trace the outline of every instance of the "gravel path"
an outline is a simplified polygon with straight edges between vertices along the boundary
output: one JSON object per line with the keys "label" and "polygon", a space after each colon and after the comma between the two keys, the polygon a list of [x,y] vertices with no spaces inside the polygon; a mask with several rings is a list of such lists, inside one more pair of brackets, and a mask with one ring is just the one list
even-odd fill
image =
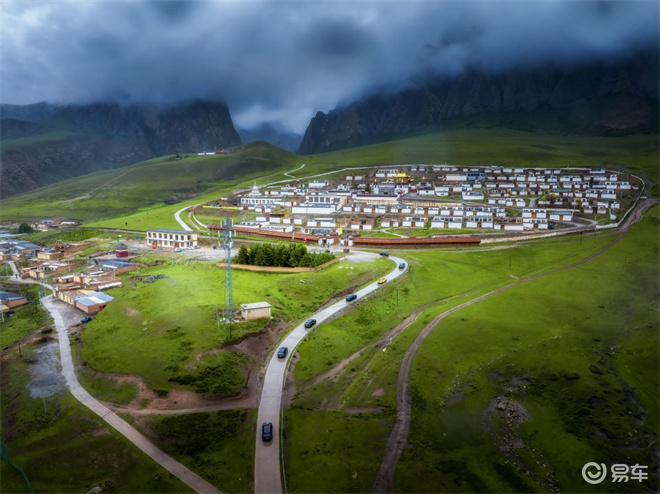
{"label": "gravel path", "polygon": [[[77,400],[88,408],[160,465],[195,491],[201,493],[216,493],[220,491],[183,465],[175,460],[157,447],[143,435],[107,407],[91,396],[80,384],[75,373],[71,351],[68,332],[71,322],[70,307],[50,295],[39,300],[53,317],[59,343],[62,374],[71,393]],[[23,283],[37,283],[47,288],[51,288],[48,284],[24,280],[19,281]],[[10,262],[12,269],[17,273],[15,263]],[[79,320],[81,314],[76,314],[75,323]]]}
{"label": "gravel path", "polygon": [[397,383],[397,418],[385,449],[385,453],[372,490],[375,493],[393,492],[395,470],[402,451],[406,444],[410,425],[411,412],[410,389],[410,374],[413,360],[419,348],[424,340],[439,323],[448,316],[453,313],[517,286],[547,276],[583,265],[604,253],[620,241],[627,232],[630,226],[641,219],[644,212],[659,201],[647,199],[639,202],[639,207],[635,208],[622,227],[619,234],[614,240],[598,251],[585,259],[576,263],[523,279],[509,285],[497,289],[466,302],[444,312],[435,317],[420,333],[403,356]]}

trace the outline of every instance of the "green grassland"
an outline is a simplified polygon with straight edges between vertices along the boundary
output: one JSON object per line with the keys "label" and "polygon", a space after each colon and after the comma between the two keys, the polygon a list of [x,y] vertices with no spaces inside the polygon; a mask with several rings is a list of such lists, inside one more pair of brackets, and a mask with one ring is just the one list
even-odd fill
{"label": "green grassland", "polygon": [[[248,186],[255,180],[260,184],[286,179],[283,172],[306,165],[294,175],[300,178],[345,167],[382,165],[402,163],[448,163],[460,165],[581,166],[601,166],[631,170],[653,180],[658,181],[658,143],[655,135],[638,135],[618,137],[603,137],[527,132],[501,128],[460,128],[434,132],[411,138],[309,156],[298,156],[262,142],[252,143],[244,150],[229,156],[190,157],[180,160],[165,156],[115,170],[99,172],[65,181],[22,195],[2,200],[0,219],[28,220],[45,217],[63,216],[81,219],[89,226],[146,230],[155,227],[178,227],[172,216],[180,207],[216,199],[233,188]],[[180,204],[166,205],[161,202],[174,197],[182,199]]]}
{"label": "green grassland", "polygon": [[6,348],[21,340],[36,329],[42,327],[47,327],[51,322],[49,314],[40,304],[38,300],[38,295],[40,287],[13,283],[0,283],[0,289],[14,293],[24,295],[28,297],[28,303],[24,305],[15,307],[12,315],[4,314],[4,322],[0,322],[0,348]]}
{"label": "green grassland", "polygon": [[285,449],[294,448],[296,455],[285,455],[285,470],[287,477],[287,485],[289,492],[371,492],[374,478],[377,472],[385,443],[393,421],[393,414],[373,413],[361,413],[351,414],[335,411],[313,411],[295,407],[285,410],[285,420],[287,425],[283,432]]}
{"label": "green grassland", "polygon": [[[149,387],[156,390],[168,390],[178,383],[208,394],[232,394],[245,385],[245,371],[251,363],[244,354],[211,351],[231,339],[222,325],[218,329],[215,318],[216,303],[222,305],[224,271],[209,263],[162,264],[134,271],[124,278],[124,286],[113,291],[114,301],[87,326],[81,336],[81,358],[97,371],[134,374],[142,376]],[[344,261],[316,273],[283,274],[236,271],[233,276],[234,305],[265,300],[272,305],[273,321],[261,320],[232,324],[232,340],[247,333],[265,329],[271,330],[278,324],[289,324],[302,319],[332,297],[343,296],[354,287],[373,280],[391,268],[391,262],[379,259],[371,263],[352,264]],[[148,284],[138,281],[135,276],[162,274],[169,277]]]}
{"label": "green grassland", "polygon": [[[548,489],[541,477],[553,479],[564,490],[574,492],[602,492],[603,486],[590,486],[581,479],[581,466],[590,461],[653,465],[657,454],[658,418],[658,212],[657,207],[617,245],[586,265],[513,288],[447,318],[423,344],[413,366],[411,385],[416,399],[409,441],[411,447],[405,450],[396,473],[397,490],[422,492],[491,490],[498,491]],[[493,411],[488,402],[501,394],[525,407],[530,418],[512,430],[520,442],[510,455],[503,455],[498,445],[507,434],[502,412]],[[608,488],[618,492],[651,491],[658,481],[657,474],[645,485],[611,484]]]}
{"label": "green grassland", "polygon": [[[430,250],[398,252],[409,261],[410,270],[403,278],[385,287],[366,301],[357,303],[354,311],[323,326],[313,333],[299,349],[302,361],[295,366],[294,375],[299,383],[304,383],[331,367],[410,315],[412,311],[421,306],[432,303],[441,303],[443,307],[454,302],[463,302],[477,292],[485,292],[514,281],[519,277],[526,276],[581,259],[611,241],[612,235],[586,237],[581,246],[578,239],[547,244],[517,245],[507,249],[489,251],[478,248],[470,251],[454,250]],[[324,355],[323,359],[313,358],[320,353]]]}
{"label": "green grassland", "polygon": [[659,154],[657,135],[653,134],[616,137],[603,137],[579,135],[566,135],[538,132],[529,132],[500,128],[460,128],[429,133],[411,138],[302,157],[307,166],[295,175],[304,176],[331,170],[344,166],[367,166],[379,164],[418,163],[447,163],[455,165],[512,165],[536,167],[582,166],[595,166],[624,167],[634,170],[657,182]]}
{"label": "green grassland", "polygon": [[[2,412],[2,441],[14,463],[22,468],[35,492],[85,492],[96,486],[101,486],[104,492],[190,492],[187,487],[126,441],[74,398],[68,391],[63,390],[44,399],[32,398],[25,388],[30,381],[30,368],[37,357],[31,354],[34,347],[23,346],[23,359],[16,349],[3,355],[2,368],[1,408]],[[3,459],[0,463],[0,491],[6,493],[28,491],[22,476]]]}
{"label": "green grassland", "polygon": [[[575,403],[574,414],[584,405],[579,392],[568,396],[563,384],[586,383],[599,390],[593,402],[608,399],[615,412],[652,417],[643,429],[639,425],[639,436],[650,441],[657,432],[657,315],[652,308],[657,306],[657,219],[650,218],[632,229],[625,239],[601,257],[585,265],[518,287],[461,311],[442,322],[422,347],[413,365],[414,428],[409,439],[413,449],[405,449],[397,474],[395,490],[403,492],[544,490],[550,488],[510,468],[497,447],[480,428],[489,400],[506,390],[504,383],[530,380],[537,390],[525,403],[545,413],[528,436],[543,435],[548,441],[535,440],[533,448],[552,451],[551,465],[561,454],[549,439],[561,433],[562,404],[567,398]],[[299,348],[301,358],[294,370],[298,391],[290,411],[285,412],[286,428],[307,430],[331,409],[382,409],[382,413],[369,413],[361,423],[365,433],[383,420],[393,422],[396,379],[403,354],[423,326],[439,313],[469,299],[523,277],[582,260],[615,239],[610,235],[591,238],[532,243],[503,250],[408,252],[410,271],[406,276],[350,314],[318,328]],[[328,460],[316,473],[301,466],[301,448],[312,450],[330,439],[320,433],[314,441],[301,445],[286,443],[287,479],[293,491],[335,491],[334,485],[348,480],[344,457],[335,462]],[[311,379],[365,346],[409,314],[413,308],[437,300],[441,303],[422,311],[417,320],[391,342],[386,351],[367,348],[347,366],[347,371],[335,380],[313,384]],[[607,418],[594,433],[601,434],[622,431],[614,448],[621,447],[632,425]],[[571,473],[558,479],[572,491],[586,490]],[[567,338],[583,321],[593,330],[585,336]],[[528,470],[538,464],[527,450],[518,452]],[[610,376],[613,343],[614,354],[626,362]],[[311,484],[308,478],[331,478],[334,471],[335,482]],[[594,374],[588,367],[596,363],[604,375]],[[636,245],[647,245],[647,250],[633,254]],[[376,472],[380,458],[366,470]],[[482,452],[493,461],[484,467]],[[452,437],[451,448],[446,447],[446,434]],[[478,408],[471,409],[472,399],[479,399]],[[606,292],[606,298],[591,297],[598,292]],[[581,424],[583,410],[572,422]],[[634,402],[642,403],[645,411],[635,409]],[[591,460],[577,454],[581,464]],[[612,398],[604,394],[607,389],[614,390]],[[457,479],[475,479],[462,485]],[[523,362],[531,368],[516,369]],[[599,378],[598,387],[588,381]],[[597,364],[603,354],[607,363]],[[596,455],[596,446],[587,451]],[[632,332],[635,327],[646,332]],[[382,448],[386,439],[379,439]]]}
{"label": "green grassland", "polygon": [[51,130],[43,133],[21,138],[5,139],[2,140],[0,146],[3,151],[10,150],[14,150],[35,145],[36,144],[52,141],[64,140],[77,134],[68,130]]}
{"label": "green grassland", "polygon": [[256,431],[256,410],[237,409],[205,413],[198,413],[175,416],[149,416],[146,421],[151,430],[149,434],[159,447],[223,492],[252,492],[254,465],[254,439]]}
{"label": "green grassland", "polygon": [[[206,200],[215,199],[220,194],[238,186],[243,180],[247,184],[254,179],[258,179],[290,169],[295,155],[265,143],[254,143],[244,151],[240,151],[228,156],[196,156],[178,160],[171,156],[157,158],[115,170],[99,172],[68,180],[25,194],[3,200],[0,215],[0,219],[19,219],[28,220],[37,218],[61,216],[83,220],[87,222],[119,216],[130,216],[139,211],[143,216],[153,208],[158,212],[163,208],[163,201],[176,197],[183,199],[192,199],[204,194],[210,194]],[[170,206],[171,214],[187,203]],[[124,227],[128,220],[112,225]],[[128,224],[127,228],[137,228],[141,225]]]}

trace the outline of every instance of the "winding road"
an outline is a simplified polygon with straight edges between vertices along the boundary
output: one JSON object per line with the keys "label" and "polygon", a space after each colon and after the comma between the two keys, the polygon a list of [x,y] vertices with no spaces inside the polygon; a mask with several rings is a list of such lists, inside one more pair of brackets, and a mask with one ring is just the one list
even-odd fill
{"label": "winding road", "polygon": [[[52,295],[40,299],[53,318],[59,343],[62,372],[68,387],[73,396],[156,462],[195,491],[199,493],[219,493],[218,489],[158,448],[142,434],[112,411],[89,394],[80,384],[75,373],[68,333],[68,328],[60,312],[58,305],[64,303],[54,299]],[[18,279],[16,281],[23,283],[38,284],[46,288],[53,289],[49,284]],[[9,261],[15,276],[18,272],[15,263]]]}
{"label": "winding road", "polygon": [[397,416],[396,421],[385,448],[385,452],[371,492],[378,493],[393,492],[395,470],[404,447],[406,446],[411,417],[410,376],[413,360],[422,343],[437,325],[448,316],[464,308],[482,301],[488,298],[525,283],[580,266],[591,261],[611,248],[622,239],[631,225],[639,221],[646,210],[659,202],[656,200],[647,199],[639,202],[639,206],[632,210],[622,227],[619,235],[611,242],[590,256],[578,262],[525,278],[477,297],[448,310],[438,315],[424,327],[405,353],[401,365],[397,381]]}
{"label": "winding road", "polygon": [[188,209],[193,206],[187,206],[183,208],[182,208],[175,213],[174,215],[175,219],[182,227],[185,231],[193,231],[193,229],[187,224],[182,220],[180,216],[182,212]]}
{"label": "winding road", "polygon": [[[289,363],[296,348],[312,329],[307,330],[302,322],[292,330],[280,344],[290,349],[286,359],[278,359],[276,352],[272,356],[265,373],[258,413],[255,449],[255,468],[254,472],[255,494],[274,494],[282,492],[282,482],[280,461],[281,457],[281,428],[280,424],[283,388]],[[316,319],[318,325],[330,317],[357,302],[348,303],[343,299],[309,317]],[[395,269],[384,277],[390,282],[405,273],[408,268],[408,263],[403,259],[392,256],[388,258],[395,263]],[[270,422],[274,425],[273,440],[265,443],[261,437],[261,425],[265,422]],[[358,300],[384,286],[374,282],[356,292]],[[397,269],[400,263],[405,263],[405,269]]]}

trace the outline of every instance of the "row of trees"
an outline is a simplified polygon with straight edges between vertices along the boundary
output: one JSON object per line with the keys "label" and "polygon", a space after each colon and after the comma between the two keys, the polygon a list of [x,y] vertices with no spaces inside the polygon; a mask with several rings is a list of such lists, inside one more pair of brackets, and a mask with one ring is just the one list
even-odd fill
{"label": "row of trees", "polygon": [[248,248],[245,244],[241,246],[237,255],[233,259],[233,263],[262,266],[291,267],[315,267],[331,260],[335,258],[334,254],[328,252],[320,253],[315,253],[309,252],[304,244],[298,243],[285,244],[281,243],[274,246],[269,243],[261,243]]}

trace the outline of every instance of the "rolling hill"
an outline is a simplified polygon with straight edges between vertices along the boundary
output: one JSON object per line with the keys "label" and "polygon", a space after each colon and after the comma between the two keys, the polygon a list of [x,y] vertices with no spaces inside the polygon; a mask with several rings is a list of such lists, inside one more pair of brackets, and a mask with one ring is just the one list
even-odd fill
{"label": "rolling hill", "polygon": [[233,125],[228,109],[223,103],[207,101],[194,102],[163,108],[145,104],[128,106],[107,103],[51,108],[51,113],[46,113],[42,105],[29,105],[22,107],[3,105],[0,129],[0,148],[3,171],[0,181],[0,195],[7,197],[70,178],[102,170],[118,168],[158,156],[174,153],[195,153],[199,151],[212,151],[241,144],[241,140]]}
{"label": "rolling hill", "polygon": [[[288,179],[282,173],[298,168],[303,162],[306,167],[291,173],[297,178],[303,179],[314,174],[331,172],[346,167],[412,163],[450,163],[458,165],[514,165],[541,167],[548,166],[592,166],[631,170],[657,183],[659,153],[657,136],[652,134],[610,137],[550,134],[501,129],[462,128],[426,134],[417,137],[309,156],[299,156],[263,142],[256,142],[238,148],[229,156],[218,155],[177,159],[173,156],[165,156],[116,170],[99,172],[59,183],[25,194],[0,201],[0,220],[31,220],[43,217],[63,217],[76,218],[97,226],[143,229],[161,221],[161,226],[177,227],[171,215],[183,206],[213,199],[233,188],[250,185],[255,179],[259,184]],[[164,204],[168,200],[182,201],[173,205]]]}

